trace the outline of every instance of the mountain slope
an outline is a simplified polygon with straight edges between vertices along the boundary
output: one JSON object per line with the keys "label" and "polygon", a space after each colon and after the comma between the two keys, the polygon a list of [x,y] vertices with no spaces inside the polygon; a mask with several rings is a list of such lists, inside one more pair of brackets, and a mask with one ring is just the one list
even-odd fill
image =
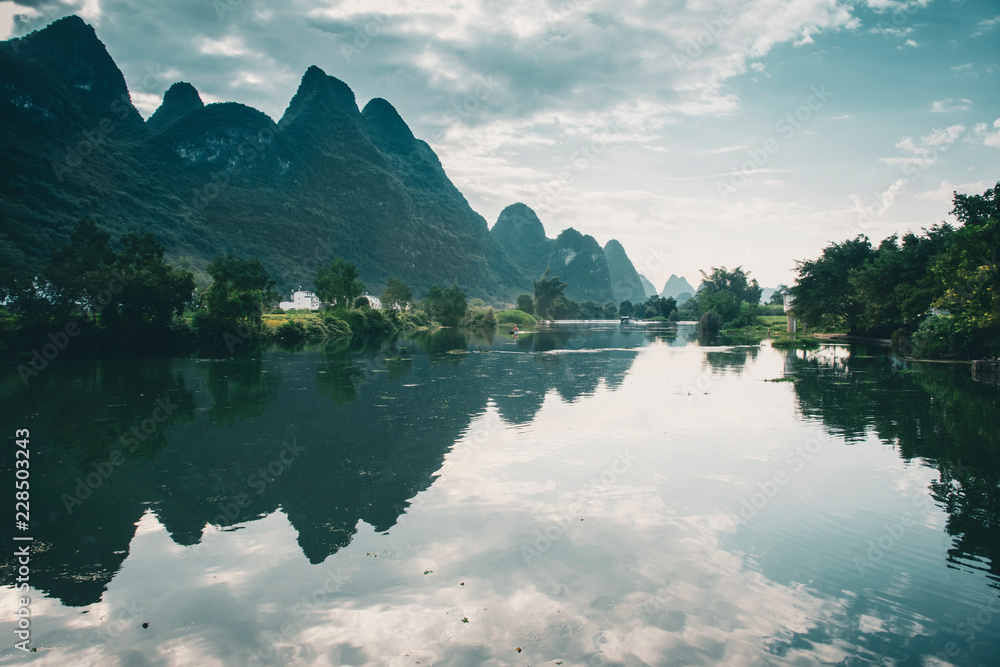
{"label": "mountain slope", "polygon": [[534,211],[523,203],[516,203],[508,206],[501,212],[494,226],[490,231],[491,235],[511,259],[529,279],[534,280],[542,276],[548,266],[553,244],[553,240],[546,237],[544,228]]}
{"label": "mountain slope", "polygon": [[684,277],[678,277],[672,273],[660,293],[660,296],[667,298],[676,298],[681,294],[686,292],[693,295],[695,290]]}
{"label": "mountain slope", "polygon": [[636,303],[640,303],[646,300],[645,292],[639,276],[623,247],[617,240],[613,239],[607,242],[603,249],[606,258],[612,290],[613,300],[616,305],[626,300]]}
{"label": "mountain slope", "polygon": [[651,296],[657,296],[658,293],[654,285],[643,275],[639,273],[639,278],[644,290],[644,293],[647,298]]}
{"label": "mountain slope", "polygon": [[416,138],[387,101],[374,99],[361,112],[347,84],[311,66],[278,123],[255,109],[236,103],[203,105],[195,87],[177,82],[165,94],[163,104],[145,124],[130,102],[124,77],[90,26],[70,16],[23,38],[0,43],[0,180],[0,215],[9,239],[0,245],[0,258],[35,273],[44,265],[50,248],[66,240],[70,228],[80,217],[91,217],[115,233],[152,231],[167,247],[168,260],[191,269],[204,280],[203,268],[219,252],[260,258],[282,289],[311,284],[318,267],[339,255],[357,263],[369,288],[378,291],[389,277],[402,278],[420,295],[433,285],[458,283],[472,295],[509,299],[532,284],[489,235],[487,225],[452,184],[430,146]]}
{"label": "mountain slope", "polygon": [[571,227],[561,232],[554,242],[549,261],[549,272],[568,284],[565,293],[567,297],[577,301],[590,300],[602,304],[613,300],[613,295],[607,261],[602,248],[592,236],[584,235]]}
{"label": "mountain slope", "polygon": [[159,130],[167,124],[181,117],[190,112],[204,107],[204,103],[194,86],[186,82],[176,82],[168,89],[164,95],[162,104],[146,122],[147,128],[154,131]]}

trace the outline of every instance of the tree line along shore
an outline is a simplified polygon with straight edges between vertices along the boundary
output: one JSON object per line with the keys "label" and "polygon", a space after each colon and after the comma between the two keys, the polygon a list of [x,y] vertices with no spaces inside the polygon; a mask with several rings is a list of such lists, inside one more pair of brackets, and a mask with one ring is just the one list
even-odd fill
{"label": "tree line along shore", "polygon": [[776,345],[810,345],[810,338],[783,334],[786,318],[780,302],[785,291],[793,296],[792,314],[816,332],[836,332],[892,339],[896,352],[918,358],[982,358],[1000,355],[1000,273],[997,260],[1000,238],[1000,184],[981,195],[955,194],[953,213],[963,226],[938,223],[918,233],[894,234],[875,245],[864,235],[827,246],[819,258],[797,262],[797,280],[790,288],[780,287],[768,305],[760,305],[762,287],[741,267],[702,272],[702,283],[694,296],[682,302],[653,295],[643,303],[577,302],[565,296],[567,283],[547,273],[533,282],[533,294],[521,293],[514,303],[489,305],[482,298],[470,298],[460,286],[433,287],[418,301],[404,281],[390,277],[381,296],[381,308],[371,308],[356,265],[338,258],[316,271],[315,293],[324,306],[318,311],[281,311],[275,283],[259,260],[219,254],[206,267],[212,282],[199,288],[191,271],[172,266],[164,260],[164,247],[152,234],[127,233],[112,243],[111,234],[89,219],[77,222],[67,243],[52,250],[48,264],[38,276],[0,268],[0,355],[21,363],[21,373],[36,371],[58,355],[74,358],[180,355],[196,350],[232,353],[262,344],[346,339],[443,326],[491,327],[530,326],[541,320],[637,318],[664,321],[699,321],[701,335],[727,334],[773,339]]}

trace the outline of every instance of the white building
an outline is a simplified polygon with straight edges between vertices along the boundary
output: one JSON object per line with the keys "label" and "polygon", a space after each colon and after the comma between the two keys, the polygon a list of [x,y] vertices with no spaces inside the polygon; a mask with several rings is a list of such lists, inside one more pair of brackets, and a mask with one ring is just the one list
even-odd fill
{"label": "white building", "polygon": [[382,304],[381,300],[377,297],[373,295],[365,293],[363,296],[368,299],[371,308],[376,309],[382,309]]}
{"label": "white building", "polygon": [[[794,299],[791,293],[787,289],[782,292],[783,300],[783,307],[787,317],[787,333],[797,333],[798,327],[797,319],[792,311],[793,311],[793,303]],[[802,332],[805,333],[806,326],[803,323]]]}
{"label": "white building", "polygon": [[312,292],[299,289],[291,294],[291,301],[283,301],[279,303],[279,308],[285,311],[302,309],[309,310],[318,310],[320,307],[320,302],[317,296]]}

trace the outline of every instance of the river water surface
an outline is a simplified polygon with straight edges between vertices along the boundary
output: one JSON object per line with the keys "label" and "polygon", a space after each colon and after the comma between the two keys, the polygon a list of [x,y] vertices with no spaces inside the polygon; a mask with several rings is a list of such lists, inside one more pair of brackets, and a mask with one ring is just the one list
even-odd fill
{"label": "river water surface", "polygon": [[[449,330],[363,345],[266,352],[253,358],[54,363],[26,388],[14,374],[3,378],[0,421],[8,436],[2,479],[14,479],[13,430],[31,432],[31,654],[14,649],[15,582],[10,555],[2,574],[3,664],[71,665],[996,665],[1000,663],[1000,409],[997,388],[972,383],[966,366],[900,363],[883,348],[827,346],[815,351],[782,351],[764,345],[700,344],[693,326],[569,322],[513,338]],[[13,521],[0,530],[4,544],[13,545]]]}

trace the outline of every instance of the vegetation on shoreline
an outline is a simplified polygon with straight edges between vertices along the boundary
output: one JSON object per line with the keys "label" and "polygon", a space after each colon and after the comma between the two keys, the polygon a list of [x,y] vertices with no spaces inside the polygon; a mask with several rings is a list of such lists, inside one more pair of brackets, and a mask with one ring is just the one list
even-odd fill
{"label": "vegetation on shoreline", "polygon": [[982,195],[954,194],[952,212],[964,226],[957,228],[942,222],[918,234],[892,235],[874,246],[865,235],[829,245],[818,259],[798,262],[798,281],[790,290],[794,298],[794,314],[810,326],[841,326],[850,333],[892,339],[895,349],[904,355],[925,358],[975,358],[1000,355],[1000,273],[997,255],[1000,245],[1000,183]]}

